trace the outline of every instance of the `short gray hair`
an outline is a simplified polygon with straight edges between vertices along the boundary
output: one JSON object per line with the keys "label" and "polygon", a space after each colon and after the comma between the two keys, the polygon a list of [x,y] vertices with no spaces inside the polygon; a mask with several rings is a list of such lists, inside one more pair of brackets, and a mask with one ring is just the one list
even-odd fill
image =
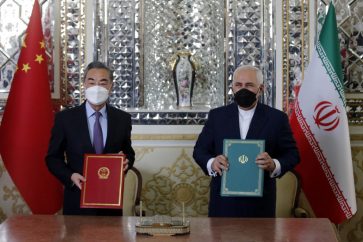
{"label": "short gray hair", "polygon": [[103,69],[107,71],[109,75],[110,81],[112,84],[113,80],[113,73],[111,69],[105,64],[101,62],[97,61],[92,61],[94,62],[89,63],[87,67],[86,68],[84,76],[84,82],[86,79],[86,77],[89,70],[94,69]]}
{"label": "short gray hair", "polygon": [[243,65],[238,67],[237,67],[234,72],[233,75],[233,82],[235,79],[236,73],[243,70],[248,70],[255,71],[256,75],[256,78],[259,84],[263,84],[263,76],[262,71],[258,68],[254,66],[250,65]]}

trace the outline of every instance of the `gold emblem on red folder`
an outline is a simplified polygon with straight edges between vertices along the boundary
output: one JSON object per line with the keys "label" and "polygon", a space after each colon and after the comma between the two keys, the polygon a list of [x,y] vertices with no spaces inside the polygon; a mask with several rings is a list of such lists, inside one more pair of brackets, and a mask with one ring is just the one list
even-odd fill
{"label": "gold emblem on red folder", "polygon": [[100,167],[98,170],[98,175],[99,179],[108,179],[108,178],[110,174],[110,170],[106,167]]}

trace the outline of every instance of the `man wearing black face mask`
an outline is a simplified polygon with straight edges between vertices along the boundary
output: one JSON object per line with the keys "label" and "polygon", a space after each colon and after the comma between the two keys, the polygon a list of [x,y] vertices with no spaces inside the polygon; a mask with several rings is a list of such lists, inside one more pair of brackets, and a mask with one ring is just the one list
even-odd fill
{"label": "man wearing black face mask", "polygon": [[[275,178],[280,177],[285,173],[293,168],[299,161],[299,156],[295,141],[292,134],[287,115],[283,112],[258,102],[258,99],[263,90],[263,81],[262,73],[258,68],[251,66],[241,66],[236,69],[233,76],[232,88],[234,95],[234,103],[211,110],[209,114],[208,119],[198,139],[194,148],[193,156],[195,160],[205,173],[212,176],[210,187],[209,217],[275,217],[276,197],[276,185]],[[224,197],[220,196],[221,176],[224,169],[228,169],[229,165],[227,158],[223,154],[223,139],[257,139],[265,141],[265,151],[257,156],[255,163],[264,170],[264,188],[262,197]],[[239,178],[243,181],[244,177]]]}

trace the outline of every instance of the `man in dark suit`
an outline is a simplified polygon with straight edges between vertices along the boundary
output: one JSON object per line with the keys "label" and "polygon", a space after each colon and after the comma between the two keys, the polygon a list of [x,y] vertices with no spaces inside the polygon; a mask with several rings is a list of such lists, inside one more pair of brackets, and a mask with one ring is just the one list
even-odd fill
{"label": "man in dark suit", "polygon": [[[286,172],[292,169],[299,161],[299,155],[290,127],[287,115],[280,111],[258,102],[258,99],[263,90],[263,80],[262,73],[259,69],[252,66],[241,66],[235,70],[233,77],[232,88],[234,95],[234,103],[211,110],[209,113],[208,119],[198,139],[194,148],[193,156],[195,160],[205,173],[212,176],[210,187],[209,216],[214,217],[274,217],[276,204],[276,188],[275,177],[280,177]],[[264,170],[264,182],[263,197],[221,197],[220,192],[222,171],[230,166],[227,159],[223,154],[223,139],[258,139],[265,140],[265,151],[257,156],[255,163]],[[239,178],[243,181],[244,177]]]}
{"label": "man in dark suit", "polygon": [[102,209],[80,208],[80,190],[85,179],[82,175],[84,154],[121,154],[125,154],[126,158],[124,164],[124,172],[133,166],[135,153],[131,145],[131,131],[132,127],[130,114],[110,106],[107,102],[112,85],[113,80],[111,70],[101,62],[92,62],[86,67],[84,83],[86,101],[82,105],[62,111],[56,114],[46,158],[46,163],[50,172],[62,182],[64,186],[64,191],[63,214],[68,215],[122,215],[122,210],[108,209]]}

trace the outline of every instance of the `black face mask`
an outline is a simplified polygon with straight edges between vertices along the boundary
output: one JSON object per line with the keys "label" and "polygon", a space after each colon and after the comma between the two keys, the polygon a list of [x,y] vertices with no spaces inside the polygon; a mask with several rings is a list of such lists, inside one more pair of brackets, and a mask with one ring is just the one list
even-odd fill
{"label": "black face mask", "polygon": [[255,93],[247,89],[243,88],[236,92],[234,96],[234,100],[237,104],[243,108],[247,108],[251,106],[257,99],[257,97],[256,99],[257,93]]}

